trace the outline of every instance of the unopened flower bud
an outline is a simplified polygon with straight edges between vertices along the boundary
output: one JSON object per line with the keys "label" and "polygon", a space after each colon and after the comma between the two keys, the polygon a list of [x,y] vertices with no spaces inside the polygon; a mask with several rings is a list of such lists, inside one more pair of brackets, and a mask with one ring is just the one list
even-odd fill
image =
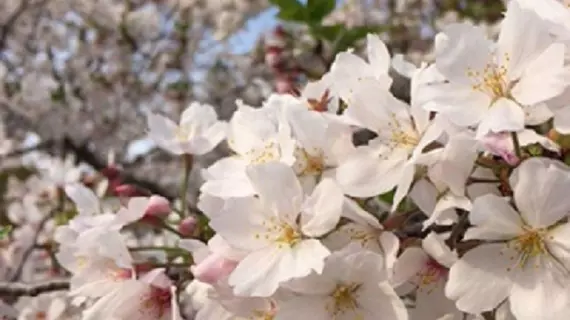
{"label": "unopened flower bud", "polygon": [[483,145],[487,151],[494,155],[499,156],[506,162],[510,165],[515,165],[519,163],[520,159],[516,155],[514,150],[514,146],[511,138],[508,133],[490,133],[484,137],[481,141]]}
{"label": "unopened flower bud", "polygon": [[181,234],[185,236],[189,236],[193,234],[195,230],[197,225],[197,221],[195,217],[188,217],[184,219],[183,219],[178,226],[178,230]]}
{"label": "unopened flower bud", "polygon": [[119,168],[113,165],[110,165],[105,168],[101,170],[101,174],[110,180],[114,180],[118,178],[120,174],[120,172]]}
{"label": "unopened flower bud", "polygon": [[145,212],[145,216],[149,216],[163,219],[167,217],[171,213],[171,209],[169,201],[165,197],[154,195],[149,198],[149,202]]}
{"label": "unopened flower bud", "polygon": [[281,48],[273,47],[268,47],[270,48],[266,48],[265,57],[265,62],[269,67],[274,68],[281,64],[282,60],[282,50]]}
{"label": "unopened flower bud", "polygon": [[191,271],[195,277],[197,279],[202,282],[212,284],[216,283],[230,274],[234,270],[238,263],[238,261],[230,260],[216,253],[212,253],[202,261],[198,264],[191,267]]}
{"label": "unopened flower bud", "polygon": [[112,190],[115,195],[121,197],[128,197],[145,196],[147,195],[144,191],[140,189],[133,185],[127,184],[123,184],[115,187]]}
{"label": "unopened flower bud", "polygon": [[294,92],[294,85],[290,78],[285,77],[281,77],[276,79],[275,84],[276,91],[281,94],[284,94]]}

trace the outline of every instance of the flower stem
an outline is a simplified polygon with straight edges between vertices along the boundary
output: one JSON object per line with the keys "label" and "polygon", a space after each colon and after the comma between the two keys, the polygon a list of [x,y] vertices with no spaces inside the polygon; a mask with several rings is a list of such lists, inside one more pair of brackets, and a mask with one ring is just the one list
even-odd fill
{"label": "flower stem", "polygon": [[515,132],[511,132],[511,136],[513,141],[514,150],[516,155],[520,162],[521,159],[522,161],[522,157],[520,145],[517,133]]}
{"label": "flower stem", "polygon": [[189,176],[192,169],[193,163],[193,156],[188,154],[183,155],[184,168],[184,172],[182,184],[180,198],[181,196],[181,203],[180,214],[181,218],[185,217],[188,205],[187,204],[187,197],[189,182]]}
{"label": "flower stem", "polygon": [[492,179],[480,178],[470,177],[468,180],[468,184],[481,183],[501,183],[501,180],[497,179]]}
{"label": "flower stem", "polygon": [[181,238],[184,238],[184,235],[183,235],[171,226],[167,224],[167,223],[163,221],[163,222],[158,225],[162,228],[162,229],[170,232],[177,235]]}
{"label": "flower stem", "polygon": [[129,251],[135,252],[140,251],[168,251],[175,252],[183,250],[183,249],[175,247],[161,246],[139,246],[137,247],[128,247]]}

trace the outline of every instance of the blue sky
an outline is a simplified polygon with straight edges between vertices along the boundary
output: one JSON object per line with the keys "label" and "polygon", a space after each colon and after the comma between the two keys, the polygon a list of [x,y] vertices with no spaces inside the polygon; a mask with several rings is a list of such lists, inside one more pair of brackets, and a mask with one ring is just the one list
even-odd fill
{"label": "blue sky", "polygon": [[[256,17],[249,20],[243,29],[229,39],[231,51],[237,54],[241,54],[249,52],[255,44],[259,37],[268,32],[277,25],[278,21],[276,20],[277,8],[270,8]],[[130,143],[126,155],[126,161],[131,161],[139,155],[149,152],[155,145],[146,137],[141,137],[141,139],[135,140]]]}
{"label": "blue sky", "polygon": [[249,51],[262,34],[266,33],[278,24],[275,17],[277,12],[277,8],[271,8],[258,16],[248,21],[248,22],[243,30],[239,32],[230,39],[230,44],[234,53],[245,53]]}

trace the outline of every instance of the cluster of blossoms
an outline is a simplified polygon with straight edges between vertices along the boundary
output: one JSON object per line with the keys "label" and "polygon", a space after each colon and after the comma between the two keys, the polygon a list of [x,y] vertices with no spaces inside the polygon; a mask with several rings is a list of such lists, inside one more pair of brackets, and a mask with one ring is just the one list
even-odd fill
{"label": "cluster of blossoms", "polygon": [[[434,63],[417,66],[396,55],[392,58],[384,42],[376,35],[367,35],[367,60],[349,51],[338,54],[329,71],[318,81],[309,83],[299,94],[272,94],[258,109],[237,100],[238,109],[227,123],[219,120],[213,107],[193,102],[182,114],[179,124],[157,113],[147,113],[148,135],[162,148],[184,161],[184,187],[179,204],[158,196],[129,192],[114,179],[108,178],[117,201],[108,201],[80,182],[80,174],[42,168],[56,178],[56,197],[65,202],[64,193],[75,205],[76,215],[59,225],[47,229],[53,239],[44,245],[57,248],[53,260],[70,274],[70,291],[65,295],[43,295],[30,303],[20,319],[107,319],[288,320],[292,319],[433,320],[564,320],[570,313],[570,202],[564,197],[570,185],[569,149],[570,119],[570,70],[567,57],[570,41],[570,9],[559,1],[510,0],[497,39],[489,39],[483,29],[468,23],[447,24],[435,38]],[[197,208],[190,208],[185,196],[187,179],[195,157],[208,153],[224,140],[233,153],[205,169]],[[411,80],[410,102],[399,100],[390,92],[392,68]],[[365,141],[354,136],[364,130],[374,137]],[[35,218],[26,202],[22,202],[28,217]],[[369,203],[374,201],[381,210],[371,210]]]}

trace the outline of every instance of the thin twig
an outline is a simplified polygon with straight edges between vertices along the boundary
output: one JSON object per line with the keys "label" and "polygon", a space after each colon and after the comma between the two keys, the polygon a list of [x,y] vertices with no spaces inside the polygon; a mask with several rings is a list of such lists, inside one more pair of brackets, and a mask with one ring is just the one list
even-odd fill
{"label": "thin twig", "polygon": [[24,267],[29,257],[36,247],[37,240],[45,225],[54,215],[57,211],[59,210],[55,209],[50,211],[48,215],[47,215],[40,221],[38,225],[30,246],[25,250],[19,263],[16,269],[10,278],[11,281],[17,281],[20,277]]}
{"label": "thin twig", "polygon": [[511,132],[511,136],[513,141],[514,150],[516,155],[518,159],[520,159],[522,158],[521,147],[520,149],[520,144],[517,133],[515,132]]}
{"label": "thin twig", "polygon": [[54,280],[52,281],[35,284],[30,284],[14,282],[0,282],[0,297],[10,297],[29,296],[33,297],[45,293],[55,291],[65,290],[69,289],[70,285],[69,280]]}

